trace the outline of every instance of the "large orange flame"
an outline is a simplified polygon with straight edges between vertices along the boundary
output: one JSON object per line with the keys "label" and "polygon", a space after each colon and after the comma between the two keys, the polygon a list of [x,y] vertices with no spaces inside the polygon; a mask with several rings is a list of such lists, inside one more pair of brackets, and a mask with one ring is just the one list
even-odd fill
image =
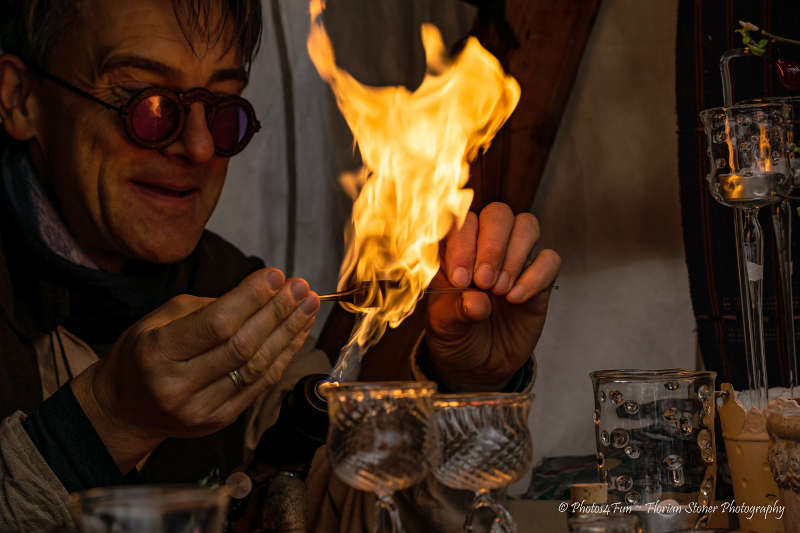
{"label": "large orange flame", "polygon": [[519,85],[512,77],[505,75],[499,62],[473,38],[469,38],[460,54],[451,61],[437,27],[423,24],[421,33],[426,56],[427,72],[420,86],[413,93],[402,87],[371,87],[363,85],[337,66],[331,42],[321,20],[324,0],[310,0],[311,27],[307,43],[309,54],[319,74],[331,87],[358,146],[364,165],[360,172],[342,178],[343,184],[355,199],[350,224],[346,231],[346,254],[340,269],[339,289],[344,290],[365,282],[369,292],[356,302],[344,305],[359,316],[346,351],[362,353],[382,336],[387,326],[395,327],[411,314],[424,291],[439,269],[439,245],[454,223],[463,224],[473,197],[472,189],[464,189],[469,177],[469,164],[491,141],[516,107],[520,94]]}

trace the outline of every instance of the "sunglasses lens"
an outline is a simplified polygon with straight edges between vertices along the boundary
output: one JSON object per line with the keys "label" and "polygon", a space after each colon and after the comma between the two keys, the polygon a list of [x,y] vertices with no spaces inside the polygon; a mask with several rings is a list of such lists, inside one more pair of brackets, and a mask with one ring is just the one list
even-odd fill
{"label": "sunglasses lens", "polygon": [[247,134],[250,123],[250,116],[247,110],[243,104],[236,102],[231,103],[218,107],[211,126],[211,132],[215,143],[217,147],[227,151],[232,151],[243,148],[243,146],[239,146]]}
{"label": "sunglasses lens", "polygon": [[136,105],[132,113],[132,125],[135,133],[144,141],[156,143],[164,140],[174,133],[180,122],[180,110],[176,101],[161,95],[153,95],[144,99]]}

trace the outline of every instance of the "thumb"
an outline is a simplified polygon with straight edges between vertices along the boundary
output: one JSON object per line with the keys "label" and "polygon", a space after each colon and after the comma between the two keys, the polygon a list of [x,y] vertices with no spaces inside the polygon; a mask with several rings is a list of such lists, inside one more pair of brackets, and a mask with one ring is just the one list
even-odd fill
{"label": "thumb", "polygon": [[[456,293],[432,294],[428,296],[428,323],[432,333],[436,335],[453,336],[463,336],[475,322],[486,320],[491,315],[491,303],[489,295],[479,290]],[[442,288],[451,286],[441,270],[440,270],[429,285],[433,288]]]}

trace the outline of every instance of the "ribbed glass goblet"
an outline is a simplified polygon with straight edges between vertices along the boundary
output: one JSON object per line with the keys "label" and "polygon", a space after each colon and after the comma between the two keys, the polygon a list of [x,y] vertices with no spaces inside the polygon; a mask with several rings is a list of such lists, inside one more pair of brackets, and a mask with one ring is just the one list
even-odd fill
{"label": "ribbed glass goblet", "polygon": [[509,512],[492,497],[490,491],[506,486],[520,479],[531,466],[532,458],[532,440],[527,421],[533,396],[528,393],[474,393],[470,394],[442,394],[434,396],[434,407],[430,429],[434,447],[431,465],[433,475],[443,484],[451,488],[475,491],[475,498],[465,520],[463,532],[472,532],[474,512],[486,506],[495,513],[492,532],[516,533],[517,528]]}
{"label": "ribbed glass goblet", "polygon": [[334,382],[321,385],[320,391],[328,397],[329,429],[327,440],[328,457],[335,473],[346,483],[356,489],[375,493],[377,497],[376,532],[382,531],[383,511],[388,514],[391,532],[399,533],[403,531],[393,494],[397,490],[405,489],[421,481],[428,473],[427,457],[431,454],[427,429],[436,384],[431,382]]}

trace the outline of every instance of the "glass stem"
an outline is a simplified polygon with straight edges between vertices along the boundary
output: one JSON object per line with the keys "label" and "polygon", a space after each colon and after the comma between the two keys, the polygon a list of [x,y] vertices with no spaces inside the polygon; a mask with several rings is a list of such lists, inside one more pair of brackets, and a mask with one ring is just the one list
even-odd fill
{"label": "glass stem", "polygon": [[755,406],[760,409],[765,408],[767,403],[767,378],[764,351],[762,296],[763,286],[763,236],[758,219],[758,208],[734,208],[736,245],[738,264],[738,272],[744,336],[747,359],[748,385],[755,395]]}
{"label": "glass stem", "polygon": [[463,529],[463,533],[473,533],[473,524],[475,512],[480,508],[487,507],[494,513],[495,517],[489,533],[517,533],[517,527],[510,514],[506,509],[492,498],[489,489],[481,489],[476,491],[472,506],[466,516]]}
{"label": "glass stem", "polygon": [[792,281],[791,236],[791,207],[788,200],[772,205],[772,223],[778,257],[779,273],[782,303],[782,314],[781,319],[783,326],[786,347],[787,367],[790,374],[790,380],[789,384],[791,397],[794,398],[796,388],[798,384],[798,376],[793,313]]}
{"label": "glass stem", "polygon": [[[377,497],[376,506],[376,520],[374,533],[404,533],[401,523],[398,509],[393,499],[391,494]],[[384,526],[386,518],[390,524],[388,531]]]}
{"label": "glass stem", "polygon": [[731,78],[730,71],[730,62],[733,58],[750,56],[749,51],[745,48],[729,49],[723,53],[720,59],[720,70],[722,82],[723,94],[723,105],[727,107],[733,105],[733,99]]}

